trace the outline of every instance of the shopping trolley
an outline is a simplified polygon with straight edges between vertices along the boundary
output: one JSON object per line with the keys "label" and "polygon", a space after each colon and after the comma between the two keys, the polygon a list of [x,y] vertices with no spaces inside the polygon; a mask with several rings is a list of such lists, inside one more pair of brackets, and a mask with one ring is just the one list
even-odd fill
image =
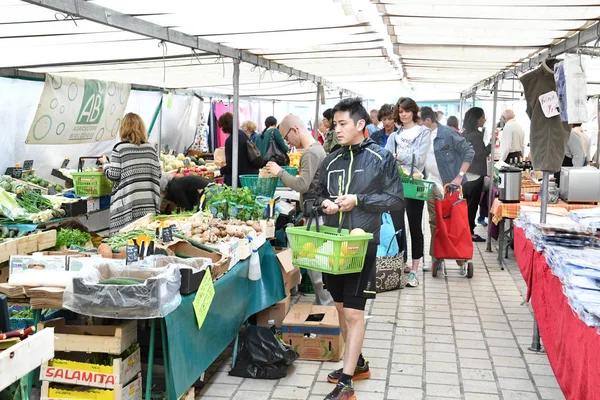
{"label": "shopping trolley", "polygon": [[444,186],[444,199],[435,199],[436,219],[436,227],[434,237],[434,256],[436,260],[433,264],[432,269],[432,276],[436,277],[440,268],[446,277],[447,275],[445,259],[454,259],[462,270],[462,274],[468,278],[473,278],[473,244],[470,229],[468,215],[468,208],[466,200],[462,196],[462,188],[452,184],[448,184]]}

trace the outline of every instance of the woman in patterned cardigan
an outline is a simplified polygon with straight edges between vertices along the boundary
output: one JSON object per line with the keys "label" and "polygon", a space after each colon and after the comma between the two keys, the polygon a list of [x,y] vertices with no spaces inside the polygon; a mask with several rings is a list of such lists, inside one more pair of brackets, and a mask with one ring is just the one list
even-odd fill
{"label": "woman in patterned cardigan", "polygon": [[161,169],[157,151],[151,144],[147,143],[146,125],[138,114],[130,113],[123,117],[120,129],[121,142],[117,143],[113,148],[110,161],[104,156],[99,159],[104,166],[105,177],[114,182],[110,210],[111,214],[110,227],[111,232],[117,231],[129,223],[138,219],[149,213],[158,213],[160,209],[160,185]]}

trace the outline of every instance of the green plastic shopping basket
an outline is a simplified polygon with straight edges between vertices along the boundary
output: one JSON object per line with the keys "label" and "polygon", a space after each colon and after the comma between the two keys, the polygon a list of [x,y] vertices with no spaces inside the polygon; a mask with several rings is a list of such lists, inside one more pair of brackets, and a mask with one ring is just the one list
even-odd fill
{"label": "green plastic shopping basket", "polygon": [[[296,167],[282,166],[282,168],[292,176],[296,176],[298,171],[298,168]],[[277,187],[285,187],[285,186],[279,178],[277,182]]]}
{"label": "green plastic shopping basket", "polygon": [[432,189],[435,183],[431,181],[424,180],[403,176],[402,179],[403,189],[405,198],[427,201],[429,198]]}
{"label": "green plastic shopping basket", "polygon": [[[343,222],[346,217],[346,212],[343,217],[342,222],[338,228],[325,226],[319,227],[317,214],[313,209],[307,227],[294,227],[285,229],[289,237],[292,254],[293,264],[303,268],[336,275],[357,273],[362,271],[369,241],[374,237],[371,233],[350,236],[348,229],[342,229]],[[313,219],[317,224],[312,224]]]}
{"label": "green plastic shopping basket", "polygon": [[239,179],[242,186],[248,187],[254,195],[259,196],[263,196],[273,198],[277,185],[278,177],[260,177],[256,174],[257,175],[252,175],[240,175]]}

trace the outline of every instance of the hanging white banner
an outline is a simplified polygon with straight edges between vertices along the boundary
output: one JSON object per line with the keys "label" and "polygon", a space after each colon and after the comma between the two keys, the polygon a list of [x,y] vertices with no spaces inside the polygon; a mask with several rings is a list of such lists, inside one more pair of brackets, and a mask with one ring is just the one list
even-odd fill
{"label": "hanging white banner", "polygon": [[90,80],[47,74],[45,84],[37,111],[26,140],[26,144],[68,144],[87,143],[114,140],[117,136],[130,93],[131,85],[124,83]]}

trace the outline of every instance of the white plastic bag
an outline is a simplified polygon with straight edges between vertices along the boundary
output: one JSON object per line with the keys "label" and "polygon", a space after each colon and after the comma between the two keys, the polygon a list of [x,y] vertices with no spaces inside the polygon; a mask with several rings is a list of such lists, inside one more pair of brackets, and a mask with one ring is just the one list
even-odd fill
{"label": "white plastic bag", "polygon": [[585,63],[581,56],[571,56],[567,55],[564,62],[564,67],[566,84],[568,124],[585,123],[588,121],[587,108],[587,95],[586,78]]}

